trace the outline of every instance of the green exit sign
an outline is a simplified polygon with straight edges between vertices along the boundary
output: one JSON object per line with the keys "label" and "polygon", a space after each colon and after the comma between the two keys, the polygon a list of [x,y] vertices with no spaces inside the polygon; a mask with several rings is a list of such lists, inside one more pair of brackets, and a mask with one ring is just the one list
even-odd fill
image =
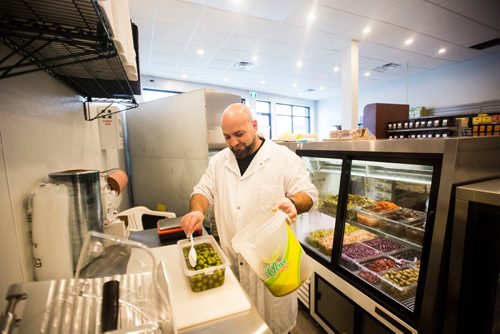
{"label": "green exit sign", "polygon": [[255,98],[257,97],[257,92],[253,91],[250,91],[249,93],[250,97]]}

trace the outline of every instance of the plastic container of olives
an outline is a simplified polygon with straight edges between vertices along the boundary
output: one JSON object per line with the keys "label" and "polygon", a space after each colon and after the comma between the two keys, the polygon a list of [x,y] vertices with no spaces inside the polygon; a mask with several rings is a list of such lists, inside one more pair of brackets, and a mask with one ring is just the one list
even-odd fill
{"label": "plastic container of olives", "polygon": [[418,281],[418,277],[419,271],[411,266],[406,266],[401,268],[396,268],[388,271],[381,275],[380,276],[382,280],[381,289],[388,294],[394,298],[401,301],[415,296]]}
{"label": "plastic container of olives", "polygon": [[192,243],[187,239],[177,241],[177,244],[183,265],[183,271],[193,292],[199,292],[218,287],[223,285],[225,280],[225,268],[229,265],[229,261],[216,241],[211,235],[194,237],[194,245],[197,255],[197,264],[194,268],[189,264],[188,253]]}

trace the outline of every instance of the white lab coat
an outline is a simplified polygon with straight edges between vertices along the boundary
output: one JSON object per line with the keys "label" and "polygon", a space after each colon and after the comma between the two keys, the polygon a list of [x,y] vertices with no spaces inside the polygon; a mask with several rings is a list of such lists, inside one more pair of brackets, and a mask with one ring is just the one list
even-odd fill
{"label": "white lab coat", "polygon": [[266,322],[274,333],[287,333],[295,326],[297,313],[297,297],[295,292],[283,297],[274,297],[240,255],[235,253],[231,246],[231,241],[238,231],[257,217],[270,210],[278,200],[299,192],[306,192],[313,200],[314,206],[317,206],[317,190],[311,182],[309,174],[301,158],[287,148],[271,141],[266,140],[244,174],[240,176],[239,168],[234,154],[227,148],[216,154],[209,162],[208,168],[193,192],[205,195],[213,206],[217,228],[222,248],[231,261],[232,269],[239,278],[240,282]]}

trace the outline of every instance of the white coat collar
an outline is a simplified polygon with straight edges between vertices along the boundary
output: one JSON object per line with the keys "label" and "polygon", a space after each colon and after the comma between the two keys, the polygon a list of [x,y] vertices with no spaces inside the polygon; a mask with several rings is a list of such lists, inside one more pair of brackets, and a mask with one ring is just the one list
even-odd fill
{"label": "white coat collar", "polygon": [[[263,167],[265,162],[271,157],[272,150],[270,141],[268,139],[264,141],[262,146],[256,155],[251,162],[248,168],[242,177],[241,175],[241,180],[245,179]],[[230,149],[228,147],[228,153],[225,166],[231,171],[240,177],[240,172],[236,158]]]}

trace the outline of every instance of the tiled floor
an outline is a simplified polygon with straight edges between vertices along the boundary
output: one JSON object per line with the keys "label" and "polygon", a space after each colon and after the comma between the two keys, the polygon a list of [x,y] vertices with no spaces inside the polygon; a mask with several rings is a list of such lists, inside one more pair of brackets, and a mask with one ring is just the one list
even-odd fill
{"label": "tiled floor", "polygon": [[300,301],[299,303],[299,307],[297,319],[297,323],[296,327],[292,330],[291,334],[321,334],[326,333],[316,321],[310,316],[309,311]]}

